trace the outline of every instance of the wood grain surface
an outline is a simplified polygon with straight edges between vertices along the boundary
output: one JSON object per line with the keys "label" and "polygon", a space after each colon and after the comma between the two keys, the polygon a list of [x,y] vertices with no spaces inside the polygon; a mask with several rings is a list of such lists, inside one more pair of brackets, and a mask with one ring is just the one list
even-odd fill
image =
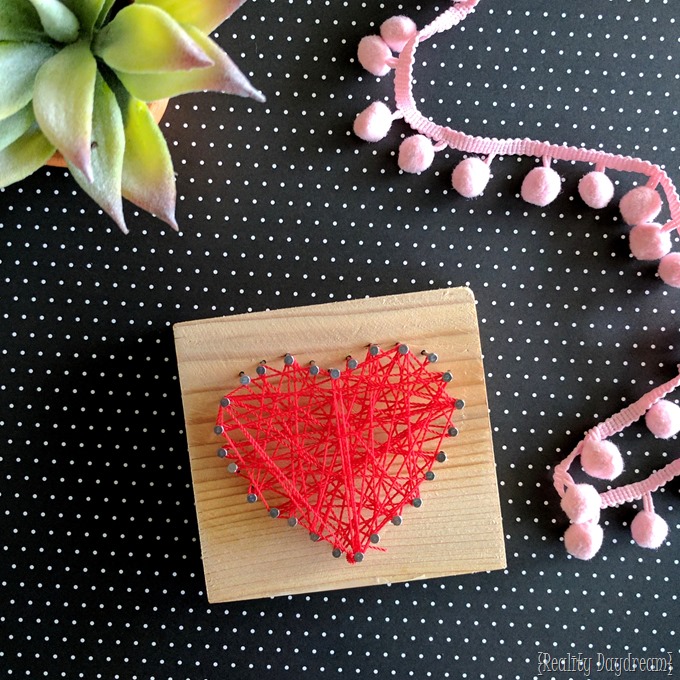
{"label": "wood grain surface", "polygon": [[[505,554],[479,334],[473,294],[468,288],[455,288],[247,314],[176,324],[174,332],[208,601],[221,602],[438,577],[505,567]],[[384,528],[379,550],[370,550],[360,565],[331,557],[331,548],[326,542],[312,543],[304,529],[270,518],[262,503],[246,503],[247,481],[226,471],[226,462],[215,455],[223,440],[213,432],[221,396],[238,386],[239,371],[252,372],[261,360],[282,364],[284,354],[292,353],[301,364],[314,359],[321,367],[343,366],[347,354],[363,359],[370,343],[386,348],[403,341],[416,353],[424,349],[438,354],[437,370],[450,370],[455,377],[449,388],[450,395],[465,400],[466,407],[454,415],[460,435],[446,444],[447,462],[436,466],[436,479],[421,486],[422,508],[406,507],[403,525]]]}

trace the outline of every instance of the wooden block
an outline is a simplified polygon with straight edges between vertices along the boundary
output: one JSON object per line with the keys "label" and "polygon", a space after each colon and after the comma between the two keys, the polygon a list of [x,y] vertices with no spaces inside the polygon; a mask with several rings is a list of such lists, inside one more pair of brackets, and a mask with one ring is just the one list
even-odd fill
{"label": "wooden block", "polygon": [[[439,577],[505,567],[505,554],[481,351],[474,298],[469,288],[457,288],[364,299],[181,323],[174,326],[175,339],[208,601],[220,602]],[[321,366],[342,365],[347,354],[363,359],[369,343],[388,348],[399,342],[407,343],[416,354],[423,349],[439,354],[438,370],[449,370],[455,375],[448,392],[467,404],[454,418],[461,434],[446,447],[448,462],[436,466],[437,479],[422,486],[423,507],[406,507],[402,526],[387,525],[380,544],[387,552],[369,551],[361,565],[330,557],[331,549],[326,542],[312,543],[304,529],[270,518],[262,503],[246,504],[247,481],[226,472],[226,463],[215,455],[223,440],[213,432],[221,396],[238,387],[239,371],[252,372],[262,359],[281,364],[284,355],[291,352],[301,364],[314,360]]]}

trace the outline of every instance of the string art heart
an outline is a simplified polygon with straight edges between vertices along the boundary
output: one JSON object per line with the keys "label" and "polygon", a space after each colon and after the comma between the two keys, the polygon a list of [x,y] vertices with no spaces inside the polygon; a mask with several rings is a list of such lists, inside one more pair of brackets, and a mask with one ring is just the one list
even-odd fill
{"label": "string art heart", "polygon": [[260,363],[253,378],[241,373],[240,386],[221,399],[215,431],[227,441],[217,454],[228,462],[227,470],[248,480],[247,502],[262,500],[271,517],[285,519],[290,527],[299,524],[309,531],[311,540],[329,542],[336,558],[344,554],[350,563],[361,562],[368,549],[379,549],[380,531],[389,523],[400,525],[405,506],[421,507],[420,483],[434,479],[433,464],[447,460],[441,446],[444,439],[459,434],[452,421],[454,411],[465,405],[445,392],[453,377],[450,372],[435,372],[428,367],[437,360],[436,354],[424,352],[417,358],[405,344],[398,344],[388,351],[371,344],[363,362],[347,356],[344,369],[321,370],[314,362],[302,367],[292,355],[285,356],[282,370]]}

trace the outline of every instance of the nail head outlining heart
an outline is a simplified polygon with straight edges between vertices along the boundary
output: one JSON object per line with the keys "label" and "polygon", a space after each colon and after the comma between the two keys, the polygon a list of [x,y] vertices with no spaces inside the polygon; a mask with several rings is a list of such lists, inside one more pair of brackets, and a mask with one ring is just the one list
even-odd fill
{"label": "nail head outlining heart", "polygon": [[[421,173],[430,167],[438,151],[449,148],[473,155],[463,159],[453,170],[451,178],[452,187],[467,199],[482,195],[491,177],[490,166],[495,156],[533,156],[542,160],[541,166],[532,169],[522,182],[521,197],[529,203],[541,207],[549,205],[560,194],[561,178],[551,166],[555,160],[589,163],[595,167],[580,180],[578,190],[583,201],[591,208],[601,209],[610,203],[614,195],[614,185],[605,172],[609,169],[647,176],[647,183],[633,188],[622,197],[619,206],[623,220],[630,226],[629,243],[632,255],[639,260],[659,260],[658,275],[669,286],[680,287],[680,252],[672,252],[671,233],[680,227],[680,198],[671,180],[662,168],[646,160],[594,150],[521,138],[501,139],[470,135],[432,122],[419,111],[413,93],[413,70],[416,50],[422,42],[457,25],[473,11],[481,0],[462,0],[456,2],[420,31],[410,18],[402,16],[391,17],[380,26],[380,35],[365,36],[358,45],[358,60],[367,71],[381,78],[394,69],[394,113],[384,102],[374,101],[355,118],[354,131],[363,140],[374,143],[386,138],[395,119],[402,119],[416,132],[402,140],[398,156],[399,167],[406,173]],[[663,203],[657,187],[662,187],[671,217],[664,225],[654,222],[661,211]]]}
{"label": "nail head outlining heart", "polygon": [[292,355],[286,355],[282,370],[260,363],[253,378],[241,373],[240,386],[221,399],[215,431],[227,441],[217,454],[227,462],[227,471],[248,479],[247,502],[262,501],[273,519],[286,519],[290,527],[299,524],[309,532],[311,540],[330,542],[335,558],[345,554],[350,564],[362,561],[368,549],[379,549],[380,531],[388,524],[400,525],[405,506],[421,506],[420,487],[423,482],[435,480],[434,466],[447,460],[441,447],[444,440],[459,433],[452,421],[454,411],[465,406],[462,400],[451,397],[446,390],[453,377],[450,372],[435,372],[428,367],[437,360],[436,354],[427,351],[416,357],[404,343],[385,351],[372,344],[362,362],[347,356],[344,369],[321,370],[314,362],[302,367]]}

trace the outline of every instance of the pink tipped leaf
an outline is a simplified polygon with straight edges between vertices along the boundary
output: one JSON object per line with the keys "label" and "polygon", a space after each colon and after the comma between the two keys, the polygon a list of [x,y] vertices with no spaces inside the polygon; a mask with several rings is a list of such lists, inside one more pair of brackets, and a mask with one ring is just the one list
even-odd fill
{"label": "pink tipped leaf", "polygon": [[24,179],[43,166],[48,159],[53,155],[55,148],[47,139],[38,128],[37,125],[33,125],[21,136],[0,151],[0,188],[4,187]]}
{"label": "pink tipped leaf", "polygon": [[14,114],[28,104],[33,97],[34,83],[37,74],[43,65],[55,52],[54,48],[48,45],[36,43],[23,43],[1,42],[0,47],[0,98],[0,121]]}
{"label": "pink tipped leaf", "polygon": [[176,21],[164,11],[149,5],[134,4],[126,7],[119,12],[112,21],[101,30],[94,42],[94,53],[115,71],[138,74],[153,74],[181,70],[204,69],[213,65],[213,61]]}
{"label": "pink tipped leaf", "polygon": [[97,73],[94,95],[92,126],[91,179],[76,166],[68,162],[68,167],[77,183],[106,212],[111,216],[123,232],[127,233],[123,212],[121,186],[125,140],[123,118],[115,96],[102,77]]}
{"label": "pink tipped leaf", "polygon": [[205,33],[210,33],[214,30],[244,4],[245,0],[136,0],[140,3],[152,5],[164,10],[180,23],[193,25]]}
{"label": "pink tipped leaf", "polygon": [[154,75],[117,72],[118,77],[129,92],[135,97],[144,101],[153,101],[191,92],[214,91],[246,97],[250,97],[260,102],[266,101],[264,95],[252,85],[248,79],[221,48],[211,39],[192,26],[183,27],[214,62],[214,66],[205,69],[154,74]]}
{"label": "pink tipped leaf", "polygon": [[80,25],[76,16],[59,0],[29,0],[37,11],[44,30],[48,37],[60,43],[70,43],[75,41],[78,37]]}
{"label": "pink tipped leaf", "polygon": [[130,97],[124,112],[125,142],[122,182],[122,196],[141,208],[155,215],[167,223],[174,229],[178,229],[175,217],[176,191],[174,172],[171,157],[166,142],[147,105],[139,100]]}
{"label": "pink tipped leaf", "polygon": [[42,66],[36,75],[33,105],[36,118],[45,135],[54,146],[58,148],[68,163],[76,167],[88,177],[92,178],[91,155],[92,122],[95,80],[97,75],[96,61],[90,51],[88,42],[84,40],[65,47]]}

